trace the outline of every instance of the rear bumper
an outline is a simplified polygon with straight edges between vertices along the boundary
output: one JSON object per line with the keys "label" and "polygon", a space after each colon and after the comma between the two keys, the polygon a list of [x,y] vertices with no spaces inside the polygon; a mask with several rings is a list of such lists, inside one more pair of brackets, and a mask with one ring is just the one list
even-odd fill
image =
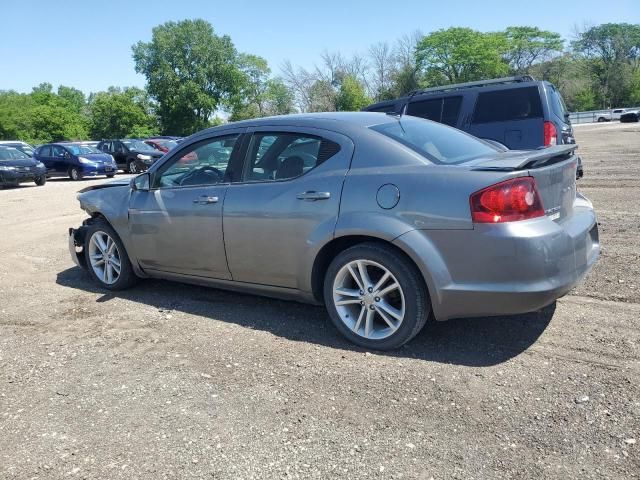
{"label": "rear bumper", "polygon": [[546,218],[500,225],[475,225],[475,230],[443,231],[412,231],[396,239],[396,243],[414,258],[427,280],[435,318],[441,321],[451,318],[519,314],[537,310],[551,303],[568,292],[584,277],[597,261],[600,249],[596,217],[590,202],[578,195],[571,219],[557,223]]}

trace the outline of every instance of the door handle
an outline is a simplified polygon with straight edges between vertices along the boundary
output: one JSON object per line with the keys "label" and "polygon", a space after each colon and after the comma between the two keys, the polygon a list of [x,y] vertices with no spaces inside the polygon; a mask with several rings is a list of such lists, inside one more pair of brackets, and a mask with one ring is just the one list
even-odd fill
{"label": "door handle", "polygon": [[211,196],[203,195],[193,201],[194,204],[204,204],[202,205],[218,203],[219,199],[217,196]]}
{"label": "door handle", "polygon": [[312,201],[329,199],[331,195],[330,192],[307,191],[297,195],[297,199],[302,200],[307,200]]}

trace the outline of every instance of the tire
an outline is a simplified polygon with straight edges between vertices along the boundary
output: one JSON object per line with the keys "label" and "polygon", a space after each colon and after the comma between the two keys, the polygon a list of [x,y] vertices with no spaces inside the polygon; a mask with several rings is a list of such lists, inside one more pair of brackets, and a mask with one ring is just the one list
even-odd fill
{"label": "tire", "polygon": [[[333,324],[349,341],[367,349],[384,350],[396,349],[411,340],[425,325],[431,309],[427,288],[418,269],[410,260],[390,246],[374,243],[363,243],[344,250],[334,258],[326,272],[323,287],[325,304]],[[359,285],[363,283],[360,271],[362,265],[370,281],[360,289]],[[347,294],[335,293],[336,287]],[[386,282],[381,279],[389,273]],[[396,282],[400,288],[392,288]],[[369,333],[366,325],[370,324]],[[356,279],[351,271],[355,271]],[[337,306],[336,303],[346,302]]]}
{"label": "tire", "polygon": [[607,120],[603,117],[599,117],[597,121],[599,123],[605,122]]}
{"label": "tire", "polygon": [[113,178],[114,178],[115,174],[109,174],[105,176],[110,179]]}
{"label": "tire", "polygon": [[42,176],[35,179],[35,184],[38,186],[44,186],[46,183],[46,176]]}
{"label": "tire", "polygon": [[82,179],[82,175],[80,171],[76,166],[70,168],[68,173],[71,180],[76,181],[78,181]]}
{"label": "tire", "polygon": [[[124,245],[115,231],[104,219],[98,219],[89,224],[85,237],[85,241],[83,249],[86,261],[87,270],[94,281],[103,288],[110,290],[122,290],[130,287],[135,284],[138,279],[134,272]],[[106,264],[103,255],[102,264],[97,265],[95,257],[108,249],[111,252],[109,262],[113,262],[117,259],[120,265],[120,271],[114,268],[114,262],[109,265]],[[115,247],[111,248],[112,244],[105,240],[105,236],[115,243]],[[108,269],[111,269],[111,276],[108,275]],[[92,246],[95,236],[96,242]],[[117,278],[113,277],[117,274]]]}
{"label": "tire", "polygon": [[139,173],[138,170],[135,160],[129,160],[127,164],[128,173],[135,174]]}

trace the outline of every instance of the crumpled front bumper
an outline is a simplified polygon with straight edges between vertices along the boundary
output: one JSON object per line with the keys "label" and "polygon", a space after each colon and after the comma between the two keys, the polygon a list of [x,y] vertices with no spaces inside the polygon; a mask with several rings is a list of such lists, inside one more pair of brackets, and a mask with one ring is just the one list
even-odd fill
{"label": "crumpled front bumper", "polygon": [[83,226],[77,229],[69,228],[68,246],[71,257],[75,264],[84,269],[87,269],[86,259],[84,253],[84,245],[86,226]]}

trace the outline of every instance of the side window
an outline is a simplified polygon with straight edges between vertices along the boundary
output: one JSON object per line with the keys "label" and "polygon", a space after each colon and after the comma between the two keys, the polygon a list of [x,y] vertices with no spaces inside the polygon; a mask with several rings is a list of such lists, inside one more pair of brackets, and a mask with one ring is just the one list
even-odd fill
{"label": "side window", "polygon": [[543,116],[539,91],[537,86],[531,87],[506,89],[490,92],[479,93],[474,112],[472,123],[476,124],[540,118]]}
{"label": "side window", "polygon": [[243,180],[250,181],[270,181],[291,179],[302,175],[328,159],[339,151],[340,147],[337,143],[311,135],[284,132],[282,133],[257,133],[253,135],[247,154],[247,167]]}
{"label": "side window", "polygon": [[101,150],[105,152],[110,152],[111,150],[111,142],[105,142],[101,144],[100,149]]}
{"label": "side window", "polygon": [[407,114],[435,121],[440,123],[441,117],[442,99],[434,99],[430,100],[412,102],[408,105]]}
{"label": "side window", "polygon": [[154,180],[154,188],[177,188],[191,186],[203,186],[229,182],[227,168],[239,135],[231,135],[223,137],[218,137],[197,143],[181,151],[162,167]]}
{"label": "side window", "polygon": [[384,112],[382,113],[395,112],[396,110],[396,105],[394,103],[386,105],[369,108],[366,109],[366,111],[375,112]]}
{"label": "side window", "polygon": [[41,156],[48,157],[52,156],[51,155],[51,147],[47,145],[43,146],[44,147],[39,148],[37,154]]}
{"label": "side window", "polygon": [[56,145],[52,145],[51,147],[52,151],[52,156],[55,157],[59,157],[61,158],[65,156],[65,150],[61,147]]}
{"label": "side window", "polygon": [[551,107],[556,116],[563,120],[565,119],[566,110],[561,95],[555,88],[551,87],[549,89]]}
{"label": "side window", "polygon": [[462,103],[462,96],[456,96],[454,97],[448,97],[444,98],[442,110],[442,117],[441,122],[446,125],[455,126],[457,123],[461,105]]}
{"label": "side window", "polygon": [[116,141],[117,142],[112,142],[112,147],[114,152],[117,153],[126,153],[126,150],[122,142]]}

